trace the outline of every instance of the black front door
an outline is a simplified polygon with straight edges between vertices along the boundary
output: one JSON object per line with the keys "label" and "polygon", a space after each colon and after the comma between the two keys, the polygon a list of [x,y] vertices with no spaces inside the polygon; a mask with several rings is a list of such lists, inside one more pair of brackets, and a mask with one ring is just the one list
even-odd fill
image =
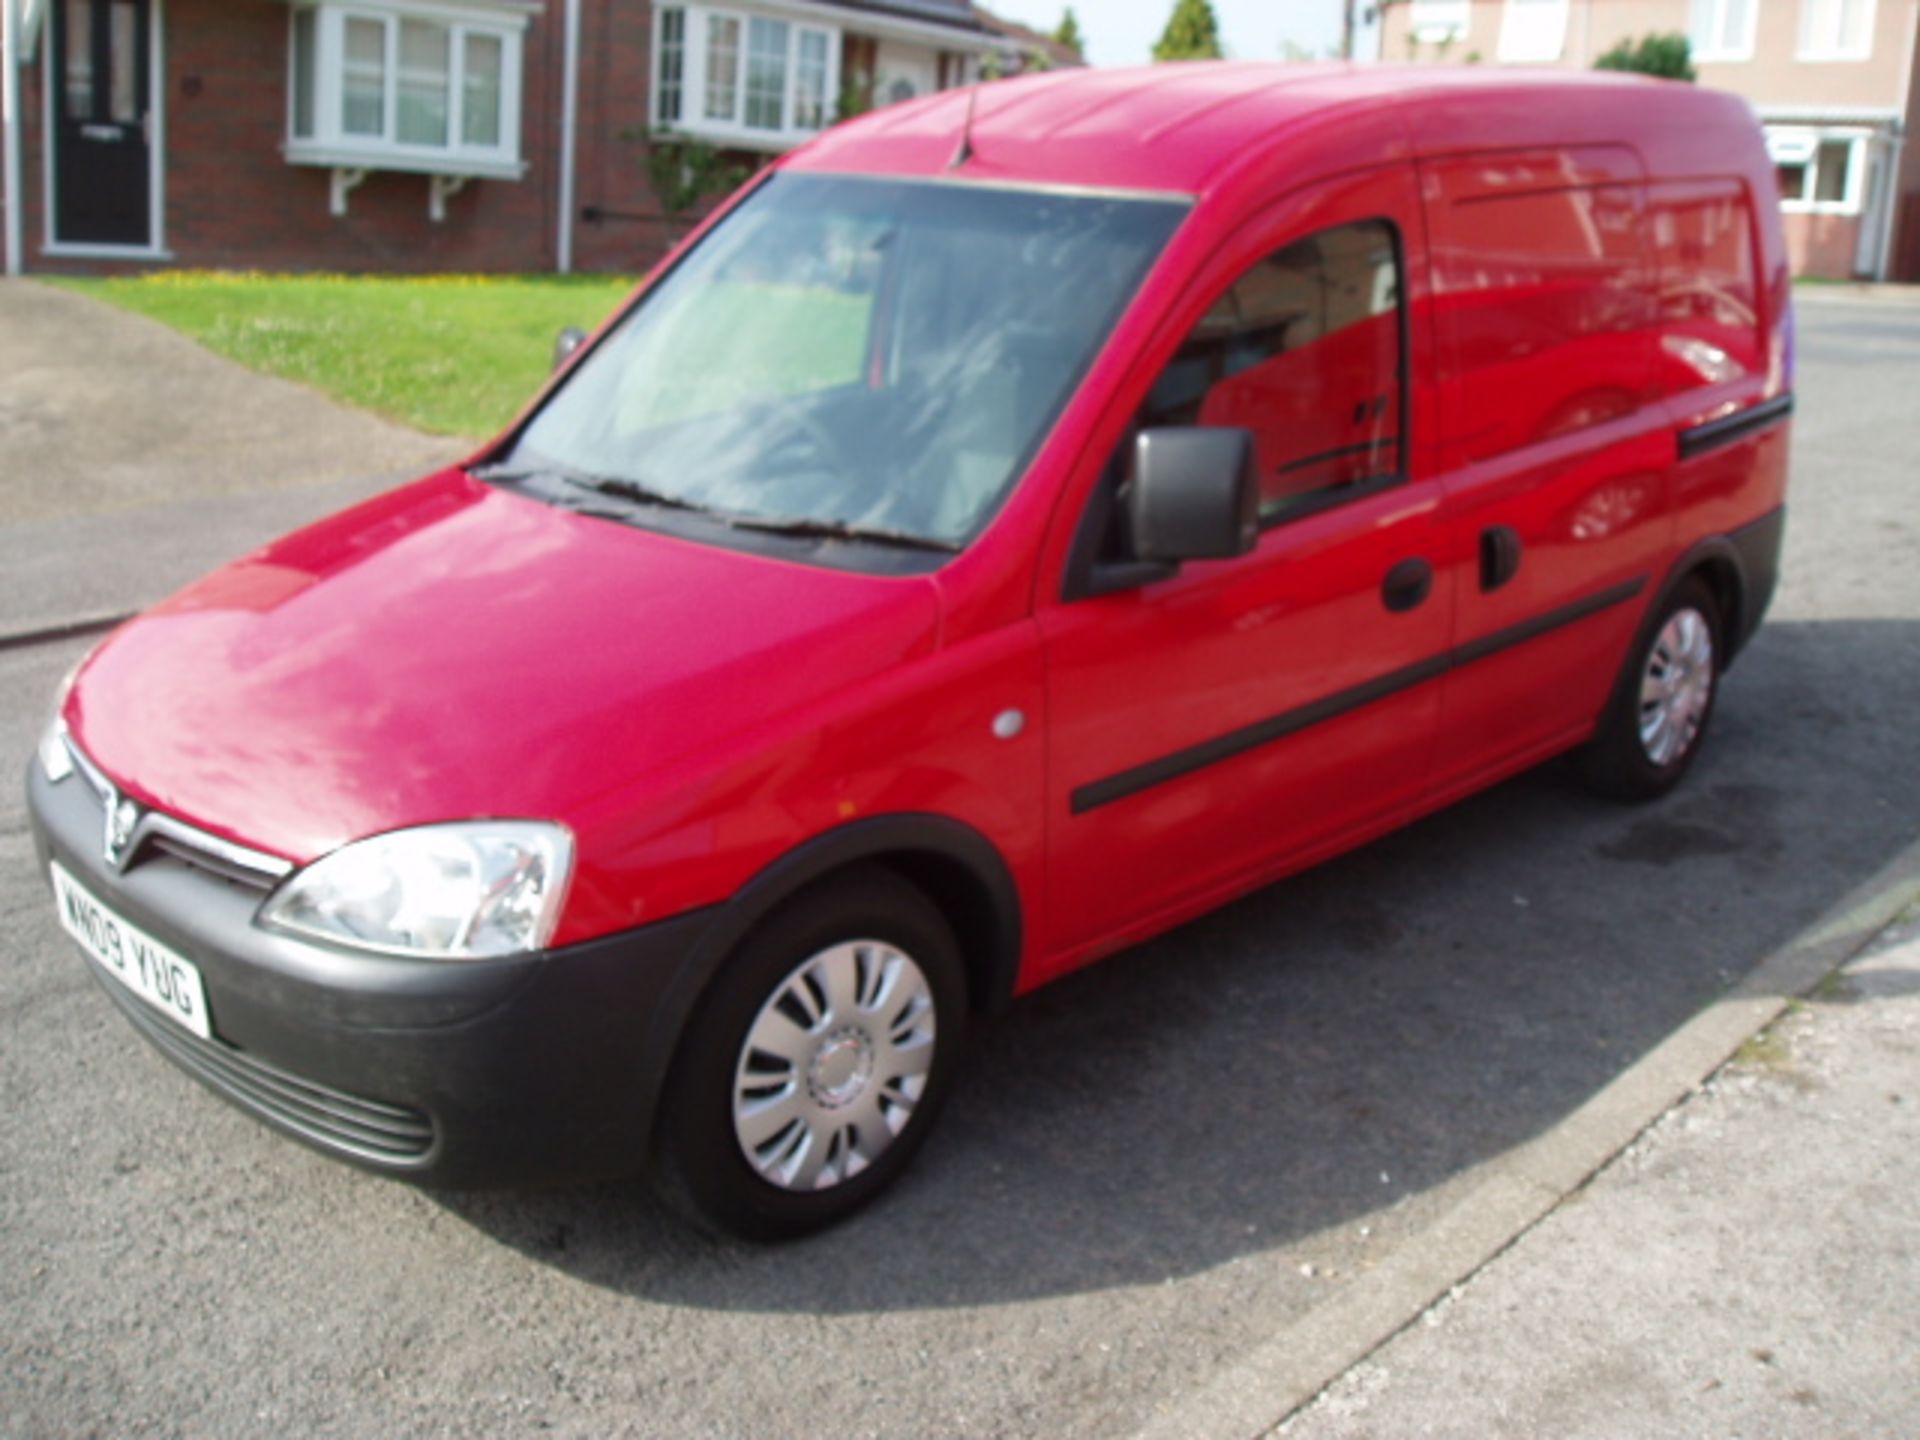
{"label": "black front door", "polygon": [[150,0],[54,0],[52,33],[55,94],[55,239],[58,243],[145,246],[151,244],[151,167]]}

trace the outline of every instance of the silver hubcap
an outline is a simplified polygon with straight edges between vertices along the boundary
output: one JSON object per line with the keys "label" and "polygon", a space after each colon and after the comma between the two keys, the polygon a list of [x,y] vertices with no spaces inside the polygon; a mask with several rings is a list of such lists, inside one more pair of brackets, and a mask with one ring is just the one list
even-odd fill
{"label": "silver hubcap", "polygon": [[935,1007],[925,975],[910,957],[882,941],[862,940],[837,944],[806,959],[781,982],[749,1028],[736,1069],[732,1119],[742,1154],[764,1179],[787,1190],[820,1190],[840,1184],[871,1165],[905,1128],[924,1090],[935,1047]]}
{"label": "silver hubcap", "polygon": [[1644,753],[1654,765],[1665,768],[1687,752],[1697,737],[1708,707],[1714,681],[1713,633],[1704,616],[1692,608],[1683,608],[1670,616],[1658,635],[1649,654],[1640,689],[1639,736]]}

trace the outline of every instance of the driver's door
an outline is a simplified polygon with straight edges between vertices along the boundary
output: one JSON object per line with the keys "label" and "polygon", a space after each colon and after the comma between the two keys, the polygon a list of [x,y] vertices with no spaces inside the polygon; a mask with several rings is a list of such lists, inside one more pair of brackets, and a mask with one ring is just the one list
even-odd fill
{"label": "driver's door", "polygon": [[1061,597],[1040,611],[1049,677],[1049,953],[1056,972],[1214,902],[1284,866],[1340,846],[1408,810],[1424,792],[1453,600],[1445,587],[1437,485],[1414,464],[1413,427],[1425,419],[1406,378],[1423,372],[1427,344],[1417,288],[1418,199],[1410,167],[1393,167],[1287,198],[1235,234],[1181,302],[1183,342],[1160,366],[1121,451],[1140,427],[1184,424],[1245,426],[1253,431],[1261,479],[1263,532],[1255,551],[1237,559],[1188,563],[1172,578],[1111,594]]}

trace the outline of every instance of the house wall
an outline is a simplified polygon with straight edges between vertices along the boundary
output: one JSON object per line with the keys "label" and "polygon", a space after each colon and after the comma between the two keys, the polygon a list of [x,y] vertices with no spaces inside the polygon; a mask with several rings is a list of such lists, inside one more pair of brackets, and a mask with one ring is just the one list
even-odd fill
{"label": "house wall", "polygon": [[1791,267],[1794,274],[1832,278],[1851,277],[1860,233],[1861,217],[1849,215],[1787,212],[1782,217]]}
{"label": "house wall", "polygon": [[1907,42],[1909,62],[1905,94],[1904,138],[1901,153],[1889,279],[1920,284],[1920,128],[1920,73],[1920,4],[1916,4]]}
{"label": "house wall", "polygon": [[[375,170],[348,194],[346,215],[330,214],[330,170],[286,162],[290,10],[283,0],[164,0],[165,248],[171,263],[181,266],[276,270],[538,272],[557,267],[560,130],[564,71],[564,0],[549,0],[524,32],[520,150],[526,173],[518,180],[473,179],[447,201],[444,221],[430,219],[428,176]],[[637,274],[665,254],[720,198],[711,196],[687,214],[667,215],[647,179],[654,0],[581,0],[575,185],[574,265],[579,269]],[[34,271],[107,272],[150,267],[154,261],[107,261],[46,253],[44,73],[37,60],[25,71],[27,268]],[[842,64],[869,103],[876,64],[887,57],[928,84],[960,83],[968,56],[913,42],[881,41],[846,30]],[[772,161],[772,155],[737,153],[726,158],[743,176]]]}
{"label": "house wall", "polygon": [[[1896,107],[1903,102],[1905,78],[1912,68],[1916,0],[1876,0],[1872,54],[1866,61],[1798,61],[1799,0],[1757,0],[1753,59],[1734,63],[1697,62],[1700,83],[1745,95],[1757,105]],[[1689,33],[1691,9],[1689,0],[1571,0],[1564,47],[1557,67],[1584,70],[1617,43],[1656,33]],[[1447,43],[1414,40],[1411,33],[1412,4],[1399,0],[1384,11],[1380,59],[1497,64],[1505,0],[1471,0],[1467,35]]]}
{"label": "house wall", "polygon": [[664,254],[696,217],[668,217],[647,181],[646,145],[652,74],[652,5],[603,0],[583,0],[576,165],[576,222],[573,241],[578,269],[637,274]]}
{"label": "house wall", "polygon": [[[1872,52],[1867,59],[1855,61],[1805,61],[1798,59],[1800,4],[1787,0],[1758,0],[1754,54],[1749,62],[1699,64],[1701,83],[1747,95],[1757,106],[1814,108],[1834,106],[1897,108],[1903,99],[1903,80],[1911,65],[1911,28],[1915,7],[1913,0],[1878,0],[1875,9]],[[1685,30],[1683,6],[1679,28]]]}
{"label": "house wall", "polygon": [[[1700,83],[1739,94],[1767,113],[1799,112],[1814,129],[1833,117],[1874,113],[1906,116],[1895,193],[1891,198],[1893,233],[1889,271],[1893,278],[1920,280],[1920,236],[1911,232],[1920,217],[1920,88],[1912,80],[1920,65],[1920,0],[1876,0],[1871,53],[1865,60],[1809,61],[1798,59],[1801,0],[1756,0],[1753,58],[1738,62],[1696,61]],[[1616,43],[1655,33],[1688,33],[1691,16],[1690,0],[1571,0],[1560,68],[1585,69]],[[1472,0],[1467,33],[1445,44],[1413,38],[1409,0],[1399,0],[1384,11],[1381,59],[1497,64],[1505,0]],[[1855,273],[1862,216],[1787,212],[1784,219],[1794,274],[1846,279]],[[1888,121],[1848,121],[1887,131]]]}
{"label": "house wall", "polygon": [[[191,267],[362,271],[534,271],[552,268],[555,259],[554,156],[557,142],[560,27],[556,18],[535,18],[525,36],[521,152],[529,167],[521,181],[475,180],[448,200],[444,222],[429,219],[427,176],[376,171],[349,194],[347,215],[329,214],[329,171],[284,160],[289,66],[289,10],[274,0],[166,0],[164,14],[165,242],[174,264]],[[36,270],[96,271],[128,268],[122,264],[45,255],[42,67],[36,63],[28,74],[28,266]],[[603,10],[609,0],[588,0]]]}
{"label": "house wall", "polygon": [[[330,171],[286,162],[289,10],[276,0],[165,0],[165,246],[173,264],[185,267],[404,272],[542,272],[557,266],[558,170],[564,39],[560,0],[530,23],[524,39],[520,146],[526,172],[519,180],[474,179],[448,201],[443,222],[430,219],[425,175],[375,171],[350,192],[344,217],[329,213]],[[665,216],[648,183],[644,140],[651,59],[651,5],[641,0],[582,0],[576,180],[576,219],[574,246],[576,268],[636,274],[659,258],[696,218]],[[43,70],[37,60],[25,73],[27,268],[42,272],[108,273],[149,267],[151,263],[81,259],[46,254]]]}

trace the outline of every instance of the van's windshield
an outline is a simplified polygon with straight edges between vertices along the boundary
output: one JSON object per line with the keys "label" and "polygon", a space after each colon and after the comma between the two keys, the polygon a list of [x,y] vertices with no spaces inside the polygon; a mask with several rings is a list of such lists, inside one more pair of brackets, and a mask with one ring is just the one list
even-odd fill
{"label": "van's windshield", "polygon": [[819,544],[957,550],[984,527],[1076,386],[1108,331],[1186,211],[1180,202],[849,177],[779,174],[760,188],[647,295],[532,419],[493,476],[530,478],[545,470],[620,500],[638,523],[710,523],[734,532],[786,534]]}

